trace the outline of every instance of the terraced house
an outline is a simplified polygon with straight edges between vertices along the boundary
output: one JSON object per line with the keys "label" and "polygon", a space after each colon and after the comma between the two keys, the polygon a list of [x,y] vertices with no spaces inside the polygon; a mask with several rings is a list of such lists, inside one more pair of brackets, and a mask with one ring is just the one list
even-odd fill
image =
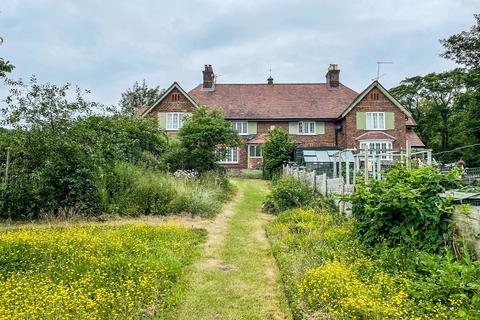
{"label": "terraced house", "polygon": [[415,122],[411,115],[377,80],[359,94],[340,82],[340,70],[333,64],[328,67],[325,83],[274,83],[272,76],[264,84],[217,84],[212,66],[206,64],[203,73],[203,82],[187,93],[175,81],[152,106],[139,108],[136,115],[157,117],[160,125],[168,134],[173,135],[182,127],[184,116],[198,106],[203,105],[209,108],[219,108],[224,111],[225,117],[239,133],[244,143],[240,148],[232,147],[227,149],[227,157],[220,162],[229,168],[259,168],[262,164],[262,144],[266,142],[268,130],[275,127],[283,128],[293,137],[299,150],[336,150],[344,148],[368,148],[372,150],[398,150],[407,148],[407,143],[414,148],[421,148],[425,146],[413,130]]}

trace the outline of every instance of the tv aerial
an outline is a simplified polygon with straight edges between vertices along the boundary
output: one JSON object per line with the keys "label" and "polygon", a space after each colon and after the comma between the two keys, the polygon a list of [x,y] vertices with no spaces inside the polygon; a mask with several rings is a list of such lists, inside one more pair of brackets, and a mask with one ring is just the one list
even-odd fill
{"label": "tv aerial", "polygon": [[385,73],[380,75],[380,66],[383,64],[392,64],[395,62],[391,61],[377,61],[377,74],[376,78],[373,78],[372,81],[377,81],[382,77],[386,75]]}

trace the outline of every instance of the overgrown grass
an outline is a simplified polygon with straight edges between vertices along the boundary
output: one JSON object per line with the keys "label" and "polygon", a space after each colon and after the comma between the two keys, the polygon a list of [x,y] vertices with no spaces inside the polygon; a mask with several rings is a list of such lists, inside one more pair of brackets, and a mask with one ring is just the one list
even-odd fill
{"label": "overgrown grass", "polygon": [[184,276],[185,270],[199,254],[199,244],[205,239],[205,232],[201,230],[192,230],[174,226],[151,226],[140,224],[119,226],[81,226],[61,228],[34,228],[0,232],[0,319],[118,319],[151,317],[160,318],[168,318],[168,314],[177,304],[185,287],[186,280]]}
{"label": "overgrown grass", "polygon": [[199,177],[180,176],[176,177],[165,172],[145,168],[125,163],[118,163],[111,174],[102,175],[96,182],[105,212],[134,216],[154,214],[159,215],[174,214],[183,212],[204,217],[212,217],[219,212],[223,204],[230,196],[232,188],[227,178],[214,172],[206,173]]}
{"label": "overgrown grass", "polygon": [[420,251],[405,250],[401,248],[391,248],[381,245],[374,249],[370,249],[360,244],[353,234],[354,220],[341,218],[325,213],[319,213],[312,210],[294,209],[280,214],[278,218],[267,227],[267,232],[284,281],[287,293],[296,319],[454,319],[480,319],[480,262],[470,260],[467,255],[462,261],[457,261],[447,255],[435,255]]}

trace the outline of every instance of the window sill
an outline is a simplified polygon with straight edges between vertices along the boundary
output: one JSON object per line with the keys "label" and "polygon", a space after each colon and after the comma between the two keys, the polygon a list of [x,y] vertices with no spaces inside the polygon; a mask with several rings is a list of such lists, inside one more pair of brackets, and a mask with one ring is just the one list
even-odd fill
{"label": "window sill", "polygon": [[394,130],[392,129],[388,129],[382,128],[384,129],[374,129],[368,128],[363,130],[368,131],[379,131]]}
{"label": "window sill", "polygon": [[264,157],[260,156],[249,156],[250,159],[261,159]]}
{"label": "window sill", "polygon": [[218,164],[238,164],[238,162],[215,162]]}

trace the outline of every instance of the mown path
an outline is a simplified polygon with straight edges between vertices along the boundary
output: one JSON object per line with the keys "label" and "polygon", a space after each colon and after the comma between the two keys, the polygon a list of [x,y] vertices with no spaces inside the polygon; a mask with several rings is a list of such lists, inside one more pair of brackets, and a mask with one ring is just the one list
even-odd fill
{"label": "mown path", "polygon": [[236,180],[235,184],[238,189],[237,194],[232,201],[207,229],[209,233],[203,256],[193,269],[190,277],[190,286],[180,304],[177,315],[178,319],[292,319],[287,303],[280,285],[278,273],[265,234],[264,225],[269,221],[270,217],[261,212],[261,204],[267,190],[266,182],[259,180]]}

